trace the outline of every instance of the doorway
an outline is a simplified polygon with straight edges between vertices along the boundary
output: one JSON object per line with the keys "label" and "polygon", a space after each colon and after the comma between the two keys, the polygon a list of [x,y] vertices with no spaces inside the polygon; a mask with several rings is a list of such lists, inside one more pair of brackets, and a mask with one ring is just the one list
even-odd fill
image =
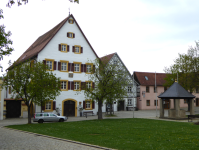
{"label": "doorway", "polygon": [[199,98],[196,98],[196,106],[199,106]]}
{"label": "doorway", "polygon": [[66,117],[71,116],[75,116],[75,102],[71,100],[68,100],[64,102],[64,116],[68,116]]}
{"label": "doorway", "polygon": [[19,118],[21,115],[21,100],[7,100],[6,103],[6,118]]}
{"label": "doorway", "polygon": [[118,101],[118,111],[124,111],[124,100],[120,100],[122,101]]}

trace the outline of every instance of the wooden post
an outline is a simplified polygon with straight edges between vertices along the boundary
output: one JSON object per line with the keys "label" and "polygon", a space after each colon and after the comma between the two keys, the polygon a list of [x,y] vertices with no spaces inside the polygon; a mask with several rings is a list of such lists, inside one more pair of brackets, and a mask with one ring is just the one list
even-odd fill
{"label": "wooden post", "polygon": [[175,99],[175,108],[176,118],[179,118],[180,116],[180,99]]}
{"label": "wooden post", "polygon": [[164,118],[164,108],[163,101],[164,100],[160,99],[160,118]]}
{"label": "wooden post", "polygon": [[190,99],[189,102],[190,100],[190,115],[195,115],[194,108],[194,99]]}

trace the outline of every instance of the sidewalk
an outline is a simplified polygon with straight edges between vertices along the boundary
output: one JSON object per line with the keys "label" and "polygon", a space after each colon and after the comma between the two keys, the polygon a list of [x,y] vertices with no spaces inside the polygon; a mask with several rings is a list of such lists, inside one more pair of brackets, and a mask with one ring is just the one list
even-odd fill
{"label": "sidewalk", "polygon": [[[118,111],[113,113],[117,116],[115,117],[104,117],[105,113],[103,113],[103,119],[112,119],[129,118],[133,118],[133,115],[134,117],[135,118],[139,118],[154,119],[158,120],[173,121],[184,122],[188,122],[188,120],[179,120],[161,119],[159,117],[159,110],[157,110],[157,114],[156,115],[156,110],[140,110],[138,111],[134,111],[134,115],[133,114],[133,111]],[[0,127],[4,126],[13,125],[22,124],[26,124],[28,123],[28,119],[26,118],[8,118],[10,119],[1,120],[0,123]],[[68,117],[68,118],[67,122],[78,121],[91,120],[98,119],[98,116],[96,115],[94,116],[88,116],[87,119],[84,115],[84,117]],[[199,114],[199,107],[195,107],[195,114]],[[165,117],[169,116],[168,115],[168,110],[165,110]],[[187,112],[186,111],[186,115],[188,115],[191,113]],[[199,121],[198,119],[195,119],[194,122]],[[31,122],[34,123],[38,123],[36,122]]]}

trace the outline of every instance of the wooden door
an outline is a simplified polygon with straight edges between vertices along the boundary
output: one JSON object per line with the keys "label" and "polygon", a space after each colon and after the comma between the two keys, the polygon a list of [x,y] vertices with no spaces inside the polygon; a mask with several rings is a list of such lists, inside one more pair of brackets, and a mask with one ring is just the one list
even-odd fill
{"label": "wooden door", "polygon": [[7,100],[6,103],[6,118],[19,118],[21,115],[21,101],[19,100]]}
{"label": "wooden door", "polygon": [[124,100],[122,101],[118,101],[118,111],[124,111]]}
{"label": "wooden door", "polygon": [[66,101],[64,103],[64,116],[68,116],[66,117],[71,116],[75,116],[75,102],[70,100]]}
{"label": "wooden door", "polygon": [[169,109],[170,107],[170,101],[171,100],[167,99],[165,100],[164,101],[164,109]]}
{"label": "wooden door", "polygon": [[196,106],[199,106],[199,98],[196,98]]}

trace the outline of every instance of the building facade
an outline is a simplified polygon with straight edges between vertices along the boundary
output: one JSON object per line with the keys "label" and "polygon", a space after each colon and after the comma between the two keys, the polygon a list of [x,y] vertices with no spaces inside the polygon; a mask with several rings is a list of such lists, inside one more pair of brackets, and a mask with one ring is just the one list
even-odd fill
{"label": "building facade", "polygon": [[[160,99],[157,96],[166,91],[169,87],[165,87],[164,85],[165,81],[164,78],[166,78],[166,74],[164,73],[160,73],[142,72],[134,72],[135,80],[138,82],[139,86],[137,87],[138,91],[137,96],[137,105],[138,109],[143,110],[145,110],[156,109],[156,99],[157,101],[157,109],[161,109],[160,108],[159,103]],[[164,105],[164,109],[170,109],[174,108],[174,103],[173,99],[167,99],[163,101]],[[192,94],[196,96],[196,97],[194,101],[194,106],[198,107],[199,105],[199,92],[196,88],[196,91],[193,93]],[[181,99],[180,102],[180,107],[185,109],[188,108],[187,100]],[[156,83],[156,89],[155,86],[155,81]]]}

